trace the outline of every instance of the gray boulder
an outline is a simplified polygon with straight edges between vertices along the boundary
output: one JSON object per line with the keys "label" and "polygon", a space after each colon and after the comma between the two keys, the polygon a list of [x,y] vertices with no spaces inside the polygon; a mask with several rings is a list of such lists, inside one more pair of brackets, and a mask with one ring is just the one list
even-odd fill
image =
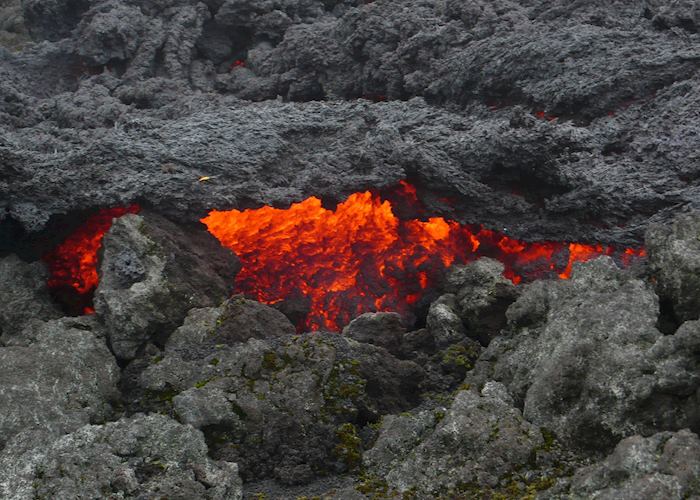
{"label": "gray boulder", "polygon": [[466,329],[462,320],[457,312],[458,308],[456,296],[453,294],[445,294],[431,304],[428,312],[427,321],[427,325],[428,329],[432,335],[436,347],[441,349],[466,339],[467,335]]}
{"label": "gray boulder", "polygon": [[[500,333],[506,322],[505,311],[517,297],[517,291],[512,282],[503,276],[504,267],[502,263],[490,258],[483,258],[463,266],[453,266],[448,272],[446,283],[447,291],[455,294],[454,303],[457,314],[461,317],[465,325],[469,336],[477,339],[484,345],[488,345],[491,339]],[[445,297],[445,304],[450,305],[450,299]],[[457,332],[451,336],[458,336]]]}
{"label": "gray boulder", "polygon": [[700,216],[696,214],[680,216],[671,224],[659,224],[648,227],[645,240],[653,275],[656,281],[656,290],[661,298],[670,301],[674,313],[679,322],[700,317]]}
{"label": "gray boulder", "polygon": [[622,440],[611,454],[603,461],[576,471],[571,481],[568,498],[579,499],[616,500],[657,499],[670,500],[677,500],[700,497],[700,440],[696,434],[685,429],[675,433],[669,432],[662,432],[649,437],[633,436]]}
{"label": "gray boulder", "polygon": [[35,319],[44,321],[57,318],[61,316],[60,312],[51,300],[46,282],[48,276],[45,266],[40,261],[31,264],[23,262],[17,257],[13,255],[0,259],[0,342],[7,342],[11,336],[20,332],[29,320]]}
{"label": "gray boulder", "polygon": [[417,414],[384,418],[374,447],[364,454],[364,463],[368,470],[375,471],[385,478],[390,487],[400,493],[410,492],[422,499],[442,495],[448,498],[454,498],[466,493],[465,488],[477,487],[486,489],[498,486],[503,478],[527,465],[536,449],[544,444],[544,439],[539,429],[525,420],[519,411],[498,396],[497,391],[480,394],[473,390],[463,390],[458,392],[450,407],[435,410],[431,413],[421,412]]}
{"label": "gray boulder", "polygon": [[365,313],[352,320],[343,330],[343,334],[358,341],[375,345],[386,348],[391,353],[396,354],[400,352],[404,335],[406,333],[406,329],[399,314],[394,312],[378,312],[374,313]]}
{"label": "gray boulder", "polygon": [[528,421],[550,429],[565,442],[593,452],[612,448],[619,439],[638,433],[645,434],[688,427],[695,428],[700,422],[698,395],[700,380],[698,321],[686,323],[675,335],[664,336],[655,328],[659,309],[657,296],[646,283],[617,268],[610,258],[604,257],[575,267],[572,280],[539,282],[526,286],[521,296],[508,310],[509,330],[507,334],[494,340],[483,354],[468,379],[475,383],[493,380],[503,382]]}
{"label": "gray boulder", "polygon": [[32,344],[0,347],[0,443],[0,448],[19,431],[36,430],[55,434],[69,432],[85,424],[105,421],[112,413],[111,402],[118,398],[117,385],[119,369],[103,338],[97,336],[98,327],[92,318],[67,318],[41,323],[32,323],[23,337],[34,339]]}
{"label": "gray boulder", "polygon": [[155,498],[225,500],[238,500],[242,498],[242,488],[236,464],[211,460],[207,455],[207,446],[201,432],[161,415],[136,415],[105,425],[86,425],[67,435],[32,448],[23,447],[23,443],[17,442],[0,453],[0,497],[9,500],[27,500],[39,498]]}
{"label": "gray boulder", "polygon": [[95,293],[95,310],[105,325],[112,350],[120,359],[133,359],[141,346],[152,339],[162,342],[182,321],[191,308],[217,306],[226,298],[240,265],[235,256],[201,228],[185,231],[166,219],[155,214],[147,213],[141,215],[128,215],[117,219],[104,238],[100,271],[100,282]]}
{"label": "gray boulder", "polygon": [[216,345],[234,346],[253,338],[260,339],[269,339],[288,336],[295,334],[295,328],[287,318],[279,311],[262,303],[246,299],[241,296],[235,296],[225,301],[220,307],[195,309],[190,310],[182,325],[175,330],[168,340],[166,347],[166,352],[178,353],[187,358],[197,357],[201,352],[206,352]]}

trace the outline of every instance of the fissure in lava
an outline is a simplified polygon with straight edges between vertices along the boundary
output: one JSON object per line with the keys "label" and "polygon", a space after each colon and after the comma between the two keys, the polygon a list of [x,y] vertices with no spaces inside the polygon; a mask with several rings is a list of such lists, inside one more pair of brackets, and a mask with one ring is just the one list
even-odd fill
{"label": "fissure in lava", "polygon": [[98,253],[104,236],[111,226],[114,218],[123,216],[128,213],[138,213],[140,209],[136,204],[130,206],[102,209],[91,216],[60,244],[41,258],[47,263],[49,273],[48,286],[52,291],[71,312],[81,312],[87,314],[94,312],[92,298],[99,281],[97,269],[98,259]]}
{"label": "fissure in lava", "polygon": [[[308,300],[309,313],[300,329],[339,329],[357,315],[370,311],[393,311],[408,315],[431,290],[435,290],[446,268],[455,263],[466,263],[484,256],[498,258],[505,266],[505,276],[517,284],[523,280],[548,276],[569,277],[574,262],[588,260],[599,255],[612,255],[623,265],[644,254],[644,250],[631,248],[617,250],[609,246],[556,242],[523,242],[478,226],[467,226],[440,217],[400,220],[394,213],[391,202],[373,192],[354,193],[333,210],[324,208],[319,198],[311,197],[284,210],[266,206],[258,209],[213,211],[202,220],[215,237],[239,256],[244,266],[235,280],[236,289],[264,303],[273,304],[294,298]],[[397,191],[403,203],[418,204],[415,187],[403,181]]]}
{"label": "fissure in lava", "polygon": [[[259,209],[212,211],[202,221],[219,241],[238,255],[244,265],[235,279],[235,290],[270,305],[286,301],[301,301],[309,314],[297,325],[300,330],[330,329],[338,330],[359,314],[371,311],[395,311],[408,316],[437,289],[446,269],[453,264],[467,263],[484,256],[496,258],[504,264],[506,277],[515,283],[536,278],[549,277],[569,278],[574,262],[587,260],[600,255],[611,255],[623,266],[646,254],[642,248],[616,249],[610,246],[559,242],[524,242],[482,227],[464,225],[440,217],[401,220],[395,213],[392,202],[373,192],[354,193],[332,210],[323,207],[320,199],[311,197],[284,210],[266,206]],[[69,290],[81,299],[84,314],[92,312],[92,295],[98,283],[97,256],[103,238],[115,217],[140,211],[137,205],[123,208],[103,209],[89,219],[54,250],[44,256],[50,271],[49,287],[54,291]],[[419,204],[415,189],[403,181],[391,198],[412,207]]]}

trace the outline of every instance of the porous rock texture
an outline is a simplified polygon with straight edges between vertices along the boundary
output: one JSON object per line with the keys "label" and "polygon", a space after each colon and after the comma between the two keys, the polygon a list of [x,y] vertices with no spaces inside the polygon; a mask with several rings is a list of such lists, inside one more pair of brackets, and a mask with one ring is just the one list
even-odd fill
{"label": "porous rock texture", "polygon": [[191,308],[217,305],[229,294],[233,278],[240,267],[238,259],[201,228],[187,232],[159,215],[149,214],[144,217],[135,214],[118,218],[103,239],[100,282],[95,293],[95,308],[105,323],[112,351],[121,359],[133,359],[141,346],[149,340],[162,340],[178,326]]}
{"label": "porous rock texture", "polygon": [[201,432],[161,415],[137,415],[102,425],[87,425],[59,438],[34,447],[27,447],[25,442],[18,441],[0,453],[0,492],[7,500],[18,500],[42,498],[154,498],[228,500],[238,500],[242,498],[240,481],[235,464],[211,460],[207,455],[207,447]]}
{"label": "porous rock texture", "polygon": [[[699,497],[700,355],[698,304],[700,41],[697,0],[440,0],[7,0],[0,7],[0,497],[20,500],[40,498],[358,498],[585,498],[676,499]],[[239,265],[197,222],[211,209],[283,206],[315,194],[329,207],[354,191],[390,188],[404,178],[414,183],[425,206],[421,216],[442,215],[527,239],[637,244],[646,236],[650,264],[620,271],[608,257],[575,267],[572,279],[515,286],[503,278],[501,264],[487,260],[452,269],[416,331],[389,312],[359,316],[343,335],[322,332],[298,334],[284,312],[297,315],[304,305],[279,304],[277,309],[228,293]],[[47,272],[35,253],[62,234],[62,222],[78,220],[97,208],[138,202],[145,210],[119,219],[103,240],[94,317],[62,318],[43,285]]]}
{"label": "porous rock texture", "polygon": [[569,498],[582,499],[586,498],[631,500],[641,498],[660,498],[676,499],[697,497],[700,483],[700,440],[697,435],[685,429],[675,433],[669,432],[658,433],[646,438],[635,436],[622,440],[616,447],[612,454],[599,463],[577,470],[572,478]]}
{"label": "porous rock texture", "polygon": [[23,0],[20,9],[15,0],[6,7],[16,21],[2,24],[3,32],[30,32],[34,41],[22,49],[0,49],[0,195],[3,219],[19,222],[29,232],[40,231],[55,214],[141,200],[176,218],[198,219],[210,209],[268,204],[285,205],[313,194],[331,202],[359,189],[387,187],[408,176],[427,194],[431,211],[500,229],[521,237],[622,242],[639,241],[649,221],[667,221],[672,214],[697,205],[700,36],[697,32],[697,2],[673,0],[567,2],[563,1],[403,0],[215,0],[209,1]]}
{"label": "porous rock texture", "polygon": [[[307,483],[316,476],[353,470],[360,463],[362,443],[357,434],[360,428],[379,419],[380,415],[409,409],[418,402],[417,389],[424,373],[414,362],[397,360],[382,348],[360,343],[337,334],[290,335],[294,330],[289,322],[240,323],[239,319],[257,311],[271,319],[281,314],[272,308],[234,297],[236,314],[229,303],[221,308],[193,309],[182,327],[171,336],[163,353],[141,362],[134,362],[134,370],[127,370],[132,380],[127,396],[134,406],[169,413],[204,432],[213,456],[238,463],[244,480],[272,477],[285,484]],[[229,321],[242,333],[238,338],[231,338]]]}
{"label": "porous rock texture", "polygon": [[659,312],[658,300],[651,286],[628,272],[620,271],[608,257],[576,266],[571,281],[536,282],[526,287],[519,298],[507,311],[509,326],[504,335],[494,340],[482,355],[472,376],[476,380],[495,380],[504,384],[529,421],[549,429],[567,443],[596,451],[612,448],[620,438],[639,433],[646,435],[657,430],[673,430],[688,427],[700,431],[700,356],[700,325],[697,321],[685,322],[675,334],[665,336],[656,329]]}

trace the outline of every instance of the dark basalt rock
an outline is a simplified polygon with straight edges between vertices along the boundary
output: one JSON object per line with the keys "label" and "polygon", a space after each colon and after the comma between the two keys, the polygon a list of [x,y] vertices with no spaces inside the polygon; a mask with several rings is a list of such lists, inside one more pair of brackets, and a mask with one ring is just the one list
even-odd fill
{"label": "dark basalt rock", "polygon": [[[484,345],[488,345],[491,339],[499,334],[501,329],[506,325],[505,311],[515,300],[517,296],[517,290],[511,281],[503,276],[504,267],[502,263],[489,258],[483,258],[464,266],[453,266],[448,272],[446,283],[448,291],[453,293],[453,297],[443,296],[444,305],[451,308],[463,321],[467,335],[478,340]],[[452,326],[458,331],[452,332],[439,331],[435,319],[429,317],[429,321],[433,319],[433,324],[438,331],[436,341],[443,344],[448,344],[450,338],[455,338],[459,336],[458,325]],[[448,315],[449,311],[442,309],[443,316]]]}
{"label": "dark basalt rock", "polygon": [[180,324],[191,308],[218,305],[228,294],[240,265],[236,257],[221,245],[202,227],[186,231],[164,218],[155,214],[144,213],[143,215],[128,215],[118,219],[104,238],[100,271],[100,282],[95,294],[95,308],[100,319],[105,323],[111,348],[118,358],[126,360],[133,359],[141,346],[150,340],[161,342]]}
{"label": "dark basalt rock", "polygon": [[390,312],[379,312],[377,313],[365,313],[352,320],[343,330],[343,335],[347,336],[357,341],[376,345],[384,348],[393,354],[400,354],[403,340],[406,329],[399,314]]}
{"label": "dark basalt rock", "polygon": [[511,407],[512,401],[501,399],[496,391],[480,394],[472,390],[462,390],[457,393],[450,407],[408,415],[388,417],[383,420],[378,439],[373,448],[364,454],[364,464],[368,469],[385,478],[390,487],[400,493],[408,492],[426,498],[441,495],[456,498],[465,485],[480,486],[485,488],[497,486],[501,478],[525,466],[536,449],[545,443],[539,428],[524,420],[519,410]]}
{"label": "dark basalt rock", "polygon": [[[455,200],[452,207],[436,201],[429,209],[468,222],[483,223],[529,239],[583,240],[624,243],[639,242],[648,223],[668,220],[684,207],[697,207],[697,116],[699,109],[697,10],[691,2],[600,3],[480,1],[433,3],[418,1],[341,2],[288,0],[271,2],[241,1],[197,3],[186,0],[122,4],[109,0],[72,3],[59,0],[30,0],[24,6],[26,23],[37,38],[62,39],[33,45],[18,54],[0,52],[1,157],[10,159],[1,169],[0,195],[13,217],[29,231],[40,231],[52,215],[146,198],[173,218],[199,219],[208,209],[268,204],[285,205],[313,194],[333,201],[359,189],[387,187],[408,176],[427,191]],[[539,110],[559,119],[547,122],[531,114]]]}

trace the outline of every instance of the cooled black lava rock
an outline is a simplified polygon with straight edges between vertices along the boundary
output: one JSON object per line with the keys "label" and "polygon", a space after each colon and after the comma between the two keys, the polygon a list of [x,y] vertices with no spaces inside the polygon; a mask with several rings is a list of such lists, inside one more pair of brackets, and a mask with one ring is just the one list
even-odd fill
{"label": "cooled black lava rock", "polygon": [[105,323],[111,348],[119,359],[133,359],[141,346],[151,339],[161,342],[182,322],[190,308],[218,305],[228,294],[240,265],[235,255],[223,247],[202,227],[185,230],[157,214],[146,213],[142,215],[128,215],[117,219],[104,238],[100,271],[100,282],[95,293],[95,308],[100,319]]}
{"label": "cooled black lava rock", "polygon": [[616,447],[612,454],[599,463],[577,470],[571,482],[568,498],[582,499],[587,498],[630,500],[646,498],[651,499],[672,499],[693,498],[700,495],[700,440],[697,435],[685,429],[677,432],[662,432],[649,437],[635,436],[622,440]]}
{"label": "cooled black lava rock", "polygon": [[352,320],[343,330],[343,335],[350,337],[357,341],[376,345],[384,348],[395,355],[400,353],[402,349],[402,344],[406,329],[399,314],[391,312],[379,312],[375,313],[365,313]]}
{"label": "cooled black lava rock", "polygon": [[480,394],[473,390],[463,390],[458,392],[449,408],[444,408],[407,415],[388,417],[383,420],[379,436],[373,448],[365,453],[363,460],[367,469],[386,479],[389,486],[401,493],[410,492],[421,497],[435,497],[441,494],[448,498],[455,498],[468,493],[467,487],[495,488],[501,479],[527,465],[535,451],[545,443],[539,428],[525,420],[506,394],[505,400],[496,392]]}
{"label": "cooled black lava rock", "polygon": [[[121,3],[99,0],[74,4],[61,0],[34,0],[25,3],[26,21],[36,36],[63,40],[32,45],[18,53],[0,52],[0,158],[0,196],[12,217],[30,231],[39,231],[52,214],[147,199],[174,217],[199,218],[209,209],[267,204],[284,205],[313,194],[333,201],[368,187],[387,187],[408,176],[434,195],[431,210],[469,222],[483,223],[529,239],[589,240],[624,243],[639,241],[648,222],[665,221],[685,206],[698,207],[697,137],[700,88],[697,69],[700,58],[695,7],[689,3],[659,2],[606,4],[536,1],[527,3],[470,1],[440,3],[388,0],[374,2],[278,1],[194,2],[187,0]],[[532,115],[538,110],[560,118],[549,122]]]}

